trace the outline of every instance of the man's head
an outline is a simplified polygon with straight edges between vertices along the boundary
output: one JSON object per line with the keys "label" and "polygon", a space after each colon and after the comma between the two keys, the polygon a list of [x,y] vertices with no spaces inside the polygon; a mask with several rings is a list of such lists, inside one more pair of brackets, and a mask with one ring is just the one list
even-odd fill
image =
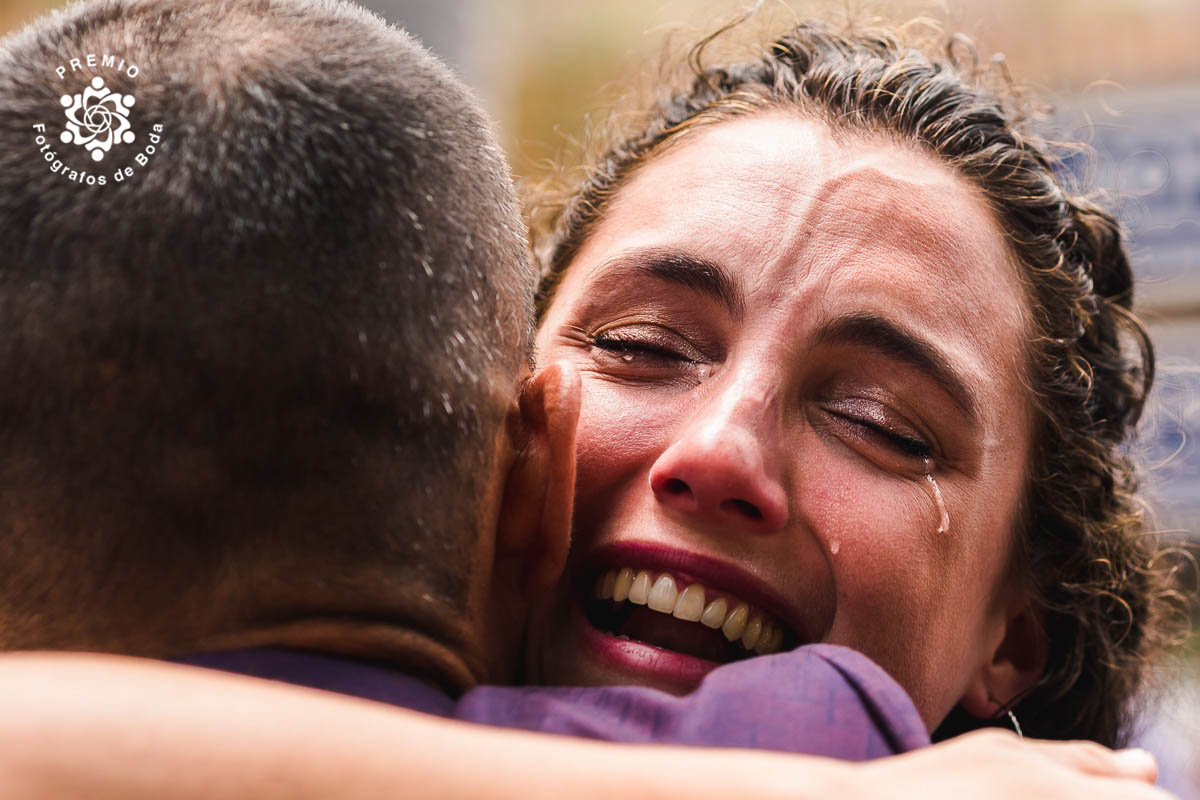
{"label": "man's head", "polygon": [[[0,645],[169,653],[238,641],[247,630],[265,640],[360,651],[386,645],[355,643],[345,627],[400,629],[459,650],[479,650],[497,518],[508,518],[518,547],[530,546],[531,512],[502,512],[505,480],[529,480],[517,450],[534,450],[514,403],[526,366],[534,275],[505,161],[476,102],[445,68],[404,34],[354,6],[330,0],[105,0],[78,4],[0,42],[0,431]],[[523,403],[536,430],[541,394]]]}

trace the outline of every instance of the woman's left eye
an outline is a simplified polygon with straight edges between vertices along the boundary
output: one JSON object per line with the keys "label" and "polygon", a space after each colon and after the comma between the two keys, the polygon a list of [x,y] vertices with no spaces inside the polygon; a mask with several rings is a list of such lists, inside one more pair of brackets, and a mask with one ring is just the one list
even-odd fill
{"label": "woman's left eye", "polygon": [[898,451],[919,460],[929,459],[932,455],[932,449],[930,445],[921,439],[910,437],[887,429],[867,420],[844,417],[844,419],[862,427]]}
{"label": "woman's left eye", "polygon": [[825,410],[832,427],[843,430],[844,435],[869,445],[872,449],[881,448],[901,457],[906,462],[921,463],[933,457],[934,451],[930,443],[908,424],[896,420],[876,402],[870,401],[849,400],[838,403],[825,404]]}

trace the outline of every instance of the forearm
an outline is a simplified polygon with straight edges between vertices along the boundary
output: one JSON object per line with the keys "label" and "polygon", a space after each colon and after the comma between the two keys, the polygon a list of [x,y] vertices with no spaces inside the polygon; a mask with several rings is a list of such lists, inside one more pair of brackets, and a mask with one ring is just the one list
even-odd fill
{"label": "forearm", "polygon": [[596,800],[625,796],[695,800],[740,798],[933,798],[1034,796],[1048,798],[1168,798],[1152,786],[1155,765],[1147,753],[1110,751],[1093,744],[1018,742],[1014,736],[989,731],[863,765],[809,756],[603,743],[493,728],[452,721],[328,693],[179,666],[114,657],[61,654],[0,655],[0,798],[108,798],[168,800],[258,798],[404,798],[414,800],[449,797]]}
{"label": "forearm", "polygon": [[825,759],[788,757],[743,751],[713,751],[606,744],[475,726],[319,692],[150,662],[93,656],[18,654],[0,657],[0,694],[5,712],[0,722],[0,791],[5,797],[174,798],[424,798],[612,798],[636,787],[639,797],[726,798],[730,796],[805,798],[834,796],[847,767]]}

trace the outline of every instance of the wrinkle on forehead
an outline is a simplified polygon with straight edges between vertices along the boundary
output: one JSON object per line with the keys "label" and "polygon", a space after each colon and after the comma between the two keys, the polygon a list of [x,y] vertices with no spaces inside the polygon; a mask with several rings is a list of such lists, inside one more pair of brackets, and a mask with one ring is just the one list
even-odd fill
{"label": "wrinkle on forehead", "polygon": [[[777,111],[713,124],[646,165],[617,195],[609,212],[617,214],[624,200],[635,206],[653,235],[684,229],[695,245],[717,252],[755,253],[754,270],[729,262],[751,291],[770,285],[781,298],[805,287],[853,291],[859,283],[865,289],[880,270],[889,274],[892,297],[927,306],[930,281],[953,285],[960,295],[940,313],[945,322],[966,328],[979,345],[973,320],[983,310],[1018,330],[1029,330],[1025,304],[996,305],[997,284],[963,282],[961,275],[990,262],[994,279],[1024,298],[1016,262],[984,196],[931,153],[886,134],[833,131],[823,122],[786,111]],[[688,219],[674,218],[668,205],[645,202],[663,193],[664,183],[697,198]],[[757,218],[740,225],[749,207]],[[1003,261],[997,264],[997,242]]]}
{"label": "wrinkle on forehead", "polygon": [[[888,246],[911,254],[930,266],[960,262],[966,259],[983,257],[977,237],[964,238],[962,226],[949,222],[963,211],[963,204],[973,200],[969,193],[944,182],[917,182],[883,171],[877,164],[860,164],[830,177],[819,186],[805,219],[813,230],[854,241],[866,238],[883,222],[889,223],[899,235],[888,239]],[[931,164],[931,171],[941,167]]]}
{"label": "wrinkle on forehead", "polygon": [[834,136],[823,121],[780,111],[713,124],[644,166],[614,198],[610,214],[635,194],[657,194],[668,179],[676,191],[695,192],[712,211],[735,219],[749,201],[769,208],[768,215],[783,241],[803,241],[816,224],[831,235],[861,236],[863,214],[871,221],[901,216],[905,224],[906,243],[927,253],[956,254],[996,230],[980,231],[974,243],[962,242],[962,228],[952,222],[969,210],[991,218],[987,204],[965,180],[955,175],[933,155],[886,135]]}
{"label": "wrinkle on forehead", "polygon": [[[794,264],[806,259],[816,264],[815,251],[821,251],[819,262],[838,272],[839,283],[850,288],[861,281],[879,289],[872,273],[883,271],[889,276],[888,294],[919,306],[932,280],[952,286],[958,296],[944,306],[941,315],[973,334],[973,316],[981,310],[1004,319],[1005,324],[1020,330],[1027,330],[1026,310],[1022,304],[999,305],[995,302],[999,286],[1013,290],[1012,295],[1023,298],[1017,268],[986,204],[964,180],[955,178],[947,168],[929,159],[927,170],[941,174],[941,180],[911,180],[879,169],[876,165],[858,165],[822,182],[804,219],[811,234],[803,252],[796,252]],[[959,280],[968,272],[990,263],[995,283]],[[983,225],[963,225],[965,219],[983,220]],[[877,230],[886,227],[887,237],[877,235]]]}

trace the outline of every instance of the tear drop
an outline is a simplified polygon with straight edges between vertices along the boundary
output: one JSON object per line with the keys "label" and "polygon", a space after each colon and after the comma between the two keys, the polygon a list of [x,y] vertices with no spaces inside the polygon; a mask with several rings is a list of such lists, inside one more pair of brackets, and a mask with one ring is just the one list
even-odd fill
{"label": "tear drop", "polygon": [[837,539],[833,539],[830,541],[829,548],[831,555],[836,555],[840,548],[840,544]]}
{"label": "tear drop", "polygon": [[933,475],[933,463],[928,457],[924,459],[925,473],[924,478],[929,488],[937,510],[939,514],[939,524],[937,530],[938,534],[943,534],[949,532],[950,524],[948,513],[940,487]]}

